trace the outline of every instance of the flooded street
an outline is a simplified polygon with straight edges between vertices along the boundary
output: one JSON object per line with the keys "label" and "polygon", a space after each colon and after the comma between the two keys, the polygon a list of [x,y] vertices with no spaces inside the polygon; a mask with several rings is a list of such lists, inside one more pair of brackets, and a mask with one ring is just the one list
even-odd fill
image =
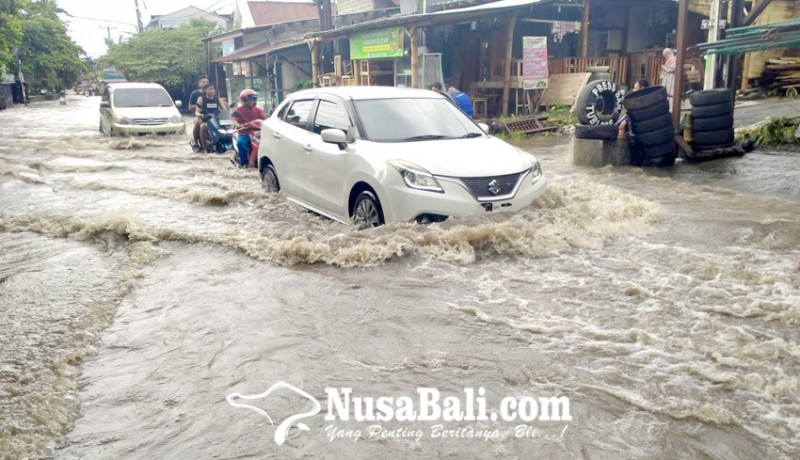
{"label": "flooded street", "polygon": [[[662,170],[631,168],[584,169],[571,165],[569,138],[544,136],[516,144],[539,157],[549,181],[547,193],[519,214],[453,220],[433,225],[398,224],[362,231],[322,218],[262,191],[255,171],[233,169],[226,155],[192,155],[187,138],[111,139],[98,134],[98,98],[71,97],[67,106],[47,102],[0,112],[4,138],[0,154],[0,459],[108,459],[249,458],[412,459],[633,458],[800,459],[800,155],[760,153]],[[415,397],[423,386],[464,399],[465,388],[484,388],[489,412],[497,413],[502,398],[566,396],[572,420],[384,421],[326,420],[330,388],[352,388],[353,396]],[[309,401],[287,390],[250,402],[272,417],[228,402],[267,391],[277,381],[302,389],[322,404],[322,412],[293,425],[281,446],[273,439],[279,423],[309,408]]]}

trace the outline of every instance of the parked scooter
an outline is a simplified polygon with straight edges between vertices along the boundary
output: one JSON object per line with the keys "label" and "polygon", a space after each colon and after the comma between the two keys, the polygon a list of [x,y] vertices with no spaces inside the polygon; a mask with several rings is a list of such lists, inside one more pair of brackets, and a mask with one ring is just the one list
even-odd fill
{"label": "parked scooter", "polygon": [[[240,168],[245,168],[249,167],[256,168],[257,164],[258,154],[261,137],[261,128],[263,120],[258,119],[253,121],[245,123],[242,128],[235,130],[233,138],[233,144],[235,153],[231,161]],[[245,152],[239,152],[238,141],[240,136],[248,136],[250,144],[250,151],[248,156]],[[251,131],[251,133],[245,133],[242,131]]]}
{"label": "parked scooter", "polygon": [[[207,141],[209,148],[208,154],[214,152],[218,154],[222,154],[233,148],[234,142],[233,136],[235,131],[229,111],[225,110],[215,115],[207,115],[203,118],[208,130],[207,137]],[[202,146],[197,142],[193,141],[189,143],[195,153],[205,153]]]}

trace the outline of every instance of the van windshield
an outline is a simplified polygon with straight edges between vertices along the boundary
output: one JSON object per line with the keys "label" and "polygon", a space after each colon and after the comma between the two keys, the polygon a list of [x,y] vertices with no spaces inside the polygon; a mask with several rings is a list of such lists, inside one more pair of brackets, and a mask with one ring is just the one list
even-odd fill
{"label": "van windshield", "polygon": [[167,92],[158,88],[133,88],[129,89],[119,89],[114,92],[114,107],[167,107],[173,105],[171,98]]}

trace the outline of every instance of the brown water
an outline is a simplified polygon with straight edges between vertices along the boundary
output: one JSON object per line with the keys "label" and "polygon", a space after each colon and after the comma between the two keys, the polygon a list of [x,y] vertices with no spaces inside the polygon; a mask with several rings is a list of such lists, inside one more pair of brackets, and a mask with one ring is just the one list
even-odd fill
{"label": "brown water", "polygon": [[[47,102],[0,112],[0,125],[6,133],[0,157],[0,458],[497,458],[800,458],[800,353],[797,324],[800,317],[800,158],[760,153],[698,165],[682,164],[658,172],[631,168],[581,169],[570,164],[568,138],[540,138],[519,144],[539,157],[550,180],[548,192],[532,207],[512,216],[460,219],[432,225],[397,224],[359,232],[262,193],[255,173],[233,169],[226,157],[189,154],[188,138],[110,140],[97,133],[97,98],[74,97],[66,107]],[[430,428],[440,422],[329,422],[321,414],[304,420],[310,431],[290,429],[285,445],[274,444],[275,427],[255,411],[232,407],[225,398],[232,393],[259,394],[280,380],[301,388],[326,405],[325,387],[351,387],[360,396],[414,396],[418,387],[435,387],[444,395],[462,395],[465,387],[484,387],[491,410],[505,396],[565,396],[570,399],[572,422],[531,422],[529,437],[517,437],[516,424],[503,421],[441,422],[447,428],[492,431],[492,437],[432,437]],[[308,408],[303,400],[286,391],[256,404],[278,421]],[[369,436],[371,424],[388,429],[423,432],[421,436]],[[328,439],[330,427],[363,432],[359,439]]]}

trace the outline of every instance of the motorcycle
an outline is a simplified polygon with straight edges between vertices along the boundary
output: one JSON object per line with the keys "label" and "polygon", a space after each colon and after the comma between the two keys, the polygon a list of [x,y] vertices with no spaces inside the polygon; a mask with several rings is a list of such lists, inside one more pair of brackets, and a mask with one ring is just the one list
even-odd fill
{"label": "motorcycle", "polygon": [[[235,130],[233,138],[233,145],[235,153],[231,161],[240,168],[245,168],[250,167],[257,168],[258,153],[261,137],[261,128],[263,120],[258,119],[244,124],[240,129]],[[238,141],[239,136],[249,136],[250,150],[248,157],[243,157],[243,152],[239,152]],[[252,130],[252,133],[244,133],[248,130]]]}
{"label": "motorcycle", "polygon": [[[209,153],[214,152],[218,154],[222,154],[233,148],[235,142],[233,138],[234,133],[233,122],[228,111],[220,111],[219,113],[211,115],[205,115],[203,119],[207,127],[207,142],[209,146]],[[195,153],[204,153],[202,145],[198,142],[193,141],[189,143]]]}

